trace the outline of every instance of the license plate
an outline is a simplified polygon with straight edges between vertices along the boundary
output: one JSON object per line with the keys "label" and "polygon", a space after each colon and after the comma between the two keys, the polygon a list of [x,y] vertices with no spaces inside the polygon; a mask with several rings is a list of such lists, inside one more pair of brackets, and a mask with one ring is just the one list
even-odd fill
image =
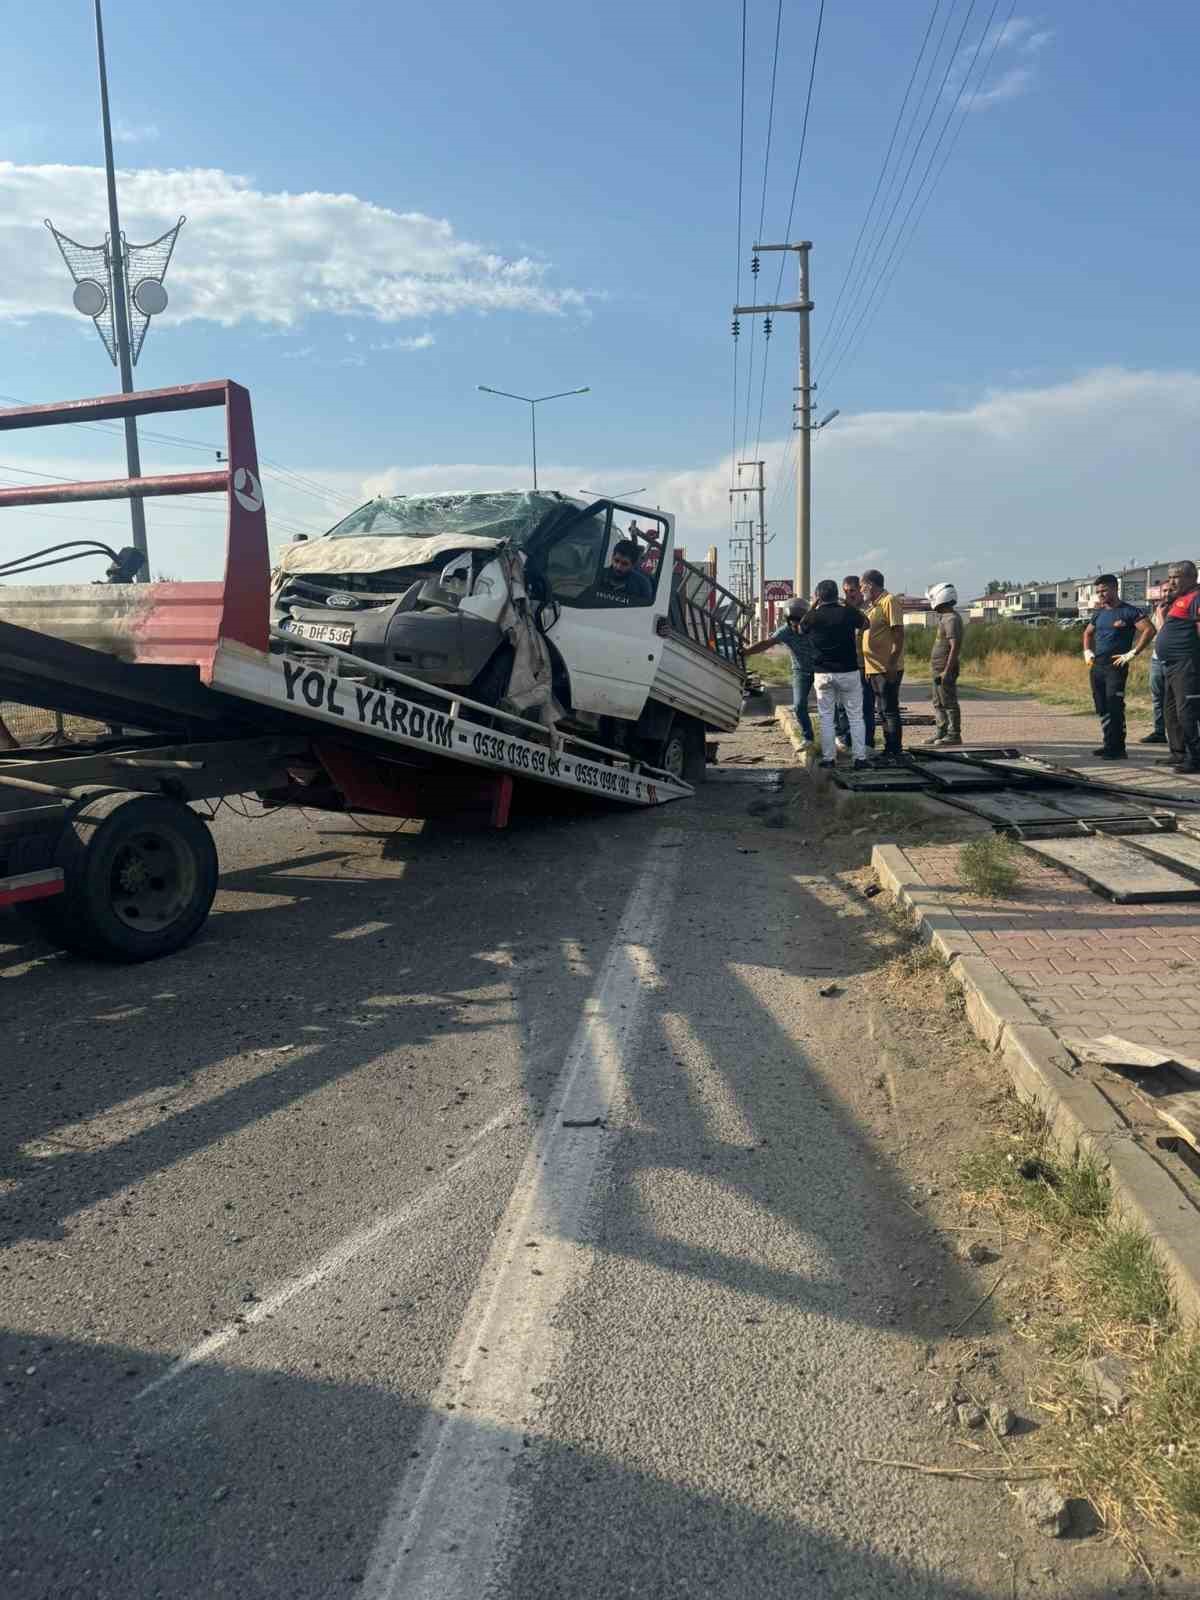
{"label": "license plate", "polygon": [[318,642],[341,646],[349,646],[353,641],[354,631],[353,626],[305,622],[293,622],[287,630],[291,634]]}

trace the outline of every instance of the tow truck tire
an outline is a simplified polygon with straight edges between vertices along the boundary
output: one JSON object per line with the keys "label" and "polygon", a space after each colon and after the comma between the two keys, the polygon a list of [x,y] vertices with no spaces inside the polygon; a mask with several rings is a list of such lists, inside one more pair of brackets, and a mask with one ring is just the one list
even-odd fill
{"label": "tow truck tire", "polygon": [[38,905],[34,919],[45,935],[70,951],[110,961],[139,962],[170,954],[190,940],[206,920],[215,894],[218,874],[217,852],[205,822],[185,804],[161,796],[115,793],[84,801],[68,820],[57,849],[56,864],[64,870],[65,892]]}
{"label": "tow truck tire", "polygon": [[677,779],[694,786],[704,781],[706,752],[704,729],[694,719],[684,716],[675,716],[661,747],[661,753],[656,764]]}

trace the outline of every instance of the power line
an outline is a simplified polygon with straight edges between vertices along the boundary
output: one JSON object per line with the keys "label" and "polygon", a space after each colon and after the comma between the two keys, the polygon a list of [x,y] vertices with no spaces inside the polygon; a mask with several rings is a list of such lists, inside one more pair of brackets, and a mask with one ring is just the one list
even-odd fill
{"label": "power line", "polygon": [[[848,304],[841,327],[833,337],[829,357],[831,365],[844,337],[845,331],[862,300],[863,292],[889,233],[902,200],[915,164],[933,121],[976,5],[976,0],[970,0],[957,37],[947,60],[939,86],[930,103],[929,110],[912,150],[902,179],[894,191],[894,198],[886,220],[875,236],[869,257]],[[952,3],[930,64],[913,119],[913,127],[955,10]],[[869,299],[879,281],[878,276],[865,297]]]}
{"label": "power line", "polygon": [[[782,0],[778,0],[770,82],[767,126],[764,152],[759,221],[756,238],[762,240],[767,196],[782,18]],[[747,377],[746,412],[742,451],[743,456],[747,455],[752,400],[757,322],[756,316],[751,322],[749,367]],[[757,304],[758,260],[756,255],[753,265],[752,304]],[[769,331],[764,329],[763,369],[764,381],[769,347]],[[759,431],[761,435],[761,409]]]}
{"label": "power line", "polygon": [[[917,188],[914,193],[871,294],[831,375],[831,379],[865,338],[866,328],[882,300],[918,227],[976,97],[989,70],[1004,29],[993,36],[993,45],[983,72],[976,81],[955,133],[932,183],[926,186],[939,150],[956,112],[962,105],[967,86],[971,81],[983,46],[991,31],[1000,0],[994,0],[987,23],[977,44],[959,90],[943,124]],[[906,236],[905,229],[924,191],[921,208],[911,229]],[[1015,6],[1014,0],[1009,13],[1010,20]]]}
{"label": "power line", "polygon": [[935,0],[892,131],[874,188],[831,312],[814,359],[814,365],[819,365],[821,356],[835,322],[877,199],[880,193],[904,115],[942,0]]}
{"label": "power line", "polygon": [[[734,305],[739,305],[742,264],[744,179],[747,0],[742,0],[741,13],[738,178],[736,210],[736,248]],[[733,356],[732,430],[730,476],[730,497],[731,519],[733,514],[734,464],[739,456],[737,447],[739,400],[739,322],[735,315],[732,326]]]}
{"label": "power line", "polygon": [[[783,236],[784,241],[790,241],[801,170],[805,152],[822,31],[825,6],[825,0],[820,0],[809,71],[800,141],[790,199],[787,221]],[[757,458],[761,436],[767,367],[770,347],[769,341],[765,341],[761,387],[758,432],[755,454]],[[780,252],[780,263],[774,300],[779,302],[783,277],[788,257],[787,252]]]}

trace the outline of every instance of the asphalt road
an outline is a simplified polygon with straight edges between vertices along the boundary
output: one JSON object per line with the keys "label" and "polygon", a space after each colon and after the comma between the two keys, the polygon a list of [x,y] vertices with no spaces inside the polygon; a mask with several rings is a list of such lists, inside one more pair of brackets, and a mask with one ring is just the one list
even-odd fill
{"label": "asphalt road", "polygon": [[877,1065],[859,1010],[817,996],[831,975],[860,986],[887,952],[863,904],[804,857],[794,833],[760,829],[746,815],[750,789],[711,784],[699,799],[658,812],[522,818],[503,836],[287,816],[217,822],[224,884],[207,930],[187,951],[145,968],[104,968],[51,953],[13,920],[0,923],[0,1323],[0,1489],[5,1507],[0,1587],[9,1600],[368,1594],[375,1600],[584,1597],[903,1596],[931,1600],[1008,1596],[1012,1511],[991,1486],[942,1482],[862,1465],[862,1455],[921,1459],[945,1449],[912,1385],[914,1351],[977,1293],[949,1263],[935,1289],[912,1284],[915,1218],[886,1159],[849,1112],[838,1084]]}

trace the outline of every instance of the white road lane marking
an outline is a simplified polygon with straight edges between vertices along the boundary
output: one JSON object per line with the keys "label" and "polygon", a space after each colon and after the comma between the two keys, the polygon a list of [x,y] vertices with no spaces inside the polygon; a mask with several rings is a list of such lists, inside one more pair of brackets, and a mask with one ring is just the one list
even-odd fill
{"label": "white road lane marking", "polygon": [[250,1305],[240,1322],[228,1324],[193,1347],[135,1396],[135,1401],[142,1401],[216,1355],[250,1328],[270,1318],[292,1300],[316,1288],[344,1268],[361,1253],[415,1221],[434,1204],[444,1201],[447,1185],[479,1152],[480,1146],[492,1133],[519,1114],[511,1105],[490,1118],[473,1137],[467,1150],[444,1170],[437,1179],[408,1202],[327,1250],[307,1272],[293,1277],[259,1301]]}
{"label": "white road lane marking", "polygon": [[[515,1466],[523,1437],[534,1427],[542,1385],[554,1369],[564,1341],[554,1315],[587,1271],[587,1227],[597,1174],[609,1143],[603,1128],[565,1125],[608,1116],[645,993],[657,983],[650,950],[667,922],[682,855],[653,847],[644,861],[550,1100],[545,1121],[527,1156],[450,1352],[411,1466],[403,1479],[377,1541],[362,1592],[371,1600],[474,1600],[486,1592],[503,1555]],[[660,832],[655,846],[679,837]]]}

